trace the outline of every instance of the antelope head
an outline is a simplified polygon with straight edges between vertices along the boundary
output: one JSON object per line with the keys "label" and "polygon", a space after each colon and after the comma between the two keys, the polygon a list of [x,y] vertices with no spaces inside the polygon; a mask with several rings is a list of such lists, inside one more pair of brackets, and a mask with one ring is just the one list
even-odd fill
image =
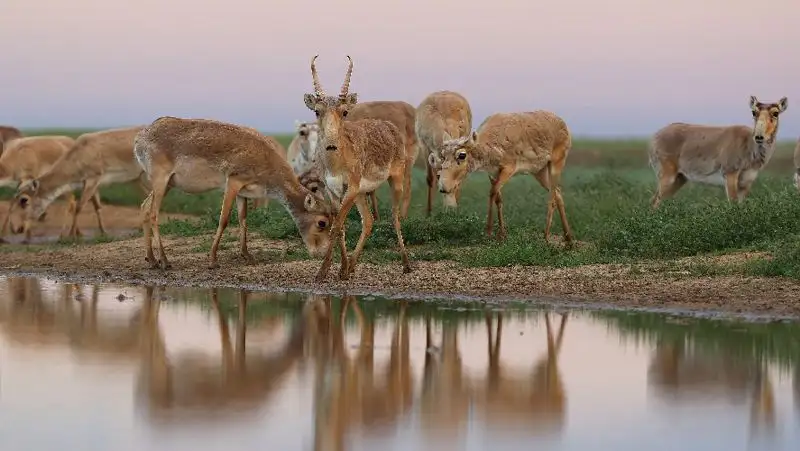
{"label": "antelope head", "polygon": [[353,68],[352,59],[348,56],[349,64],[339,96],[330,96],[325,93],[320,83],[315,64],[317,56],[312,59],[311,69],[314,92],[304,94],[304,102],[307,108],[315,113],[319,128],[319,135],[318,142],[319,150],[330,151],[337,151],[339,147],[339,135],[344,117],[346,117],[351,107],[357,103],[357,94],[349,92],[350,80]]}
{"label": "antelope head", "polygon": [[784,96],[776,103],[765,103],[759,102],[756,96],[750,96],[750,106],[754,120],[753,135],[754,142],[759,145],[767,144],[771,144],[775,141],[779,124],[779,116],[788,108],[788,99]]}

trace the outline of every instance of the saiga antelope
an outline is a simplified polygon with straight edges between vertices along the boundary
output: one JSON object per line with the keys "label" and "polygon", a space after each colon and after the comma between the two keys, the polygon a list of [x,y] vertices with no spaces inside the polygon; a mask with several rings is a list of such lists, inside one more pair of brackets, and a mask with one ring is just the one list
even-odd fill
{"label": "saiga antelope", "polygon": [[[331,231],[331,240],[316,278],[318,282],[324,280],[330,268],[334,241],[338,240],[341,257],[340,279],[345,280],[352,274],[367,238],[371,233],[374,219],[366,202],[365,194],[373,191],[387,179],[392,189],[392,215],[403,265],[403,272],[408,274],[411,270],[402,235],[400,220],[400,205],[402,201],[406,162],[404,139],[399,129],[391,122],[372,119],[366,119],[352,122],[343,120],[357,100],[357,93],[348,93],[353,66],[352,60],[348,55],[349,65],[341,91],[338,96],[327,96],[320,83],[315,65],[316,55],[312,60],[311,65],[314,93],[304,94],[304,104],[316,114],[320,130],[317,157],[326,189],[335,197],[341,200],[341,207],[337,213]],[[348,260],[344,232],[344,224],[350,210],[355,203],[362,220],[362,229],[360,237],[352,255]]]}
{"label": "saiga antelope", "polygon": [[3,150],[6,144],[15,139],[23,137],[22,132],[18,129],[14,127],[8,126],[0,126],[0,155],[2,155]]}
{"label": "saiga antelope", "polygon": [[550,194],[547,211],[544,237],[548,240],[554,209],[558,209],[564,232],[565,241],[570,244],[573,240],[566,216],[560,185],[561,176],[571,144],[571,134],[563,119],[549,111],[538,110],[532,112],[510,113],[499,113],[487,117],[477,130],[465,137],[452,139],[446,135],[441,152],[441,161],[431,161],[439,170],[439,191],[447,194],[456,192],[469,173],[477,171],[495,172],[496,176],[490,177],[491,185],[486,232],[491,235],[493,227],[492,208],[497,206],[498,229],[497,237],[503,240],[506,236],[501,193],[501,189],[514,174],[521,173],[533,174],[536,179]]}
{"label": "saiga antelope", "polygon": [[767,164],[774,152],[779,123],[779,116],[787,109],[788,101],[785,96],[776,103],[763,103],[751,95],[749,105],[755,123],[753,128],[741,125],[725,126],[712,126],[683,123],[672,123],[658,130],[652,138],[649,149],[649,161],[658,178],[657,190],[651,201],[652,207],[656,209],[662,200],[673,196],[688,181],[725,186],[728,201],[742,201],[747,195],[760,170]]}
{"label": "saiga antelope", "polygon": [[19,205],[26,210],[26,228],[30,226],[32,219],[39,216],[56,198],[77,188],[82,188],[80,198],[72,212],[72,222],[67,236],[76,238],[81,235],[77,225],[78,215],[88,202],[92,202],[97,219],[99,231],[103,235],[107,234],[102,215],[99,188],[108,185],[138,181],[142,190],[147,194],[149,187],[142,170],[133,154],[133,139],[144,126],[135,126],[88,133],[79,136],[72,147],[64,154],[46,171],[34,179],[20,184],[18,189]]}
{"label": "saiga antelope", "polygon": [[[4,152],[0,157],[0,186],[22,186],[51,168],[70,148],[74,143],[74,139],[66,136],[57,135],[55,136],[34,136],[15,139],[7,144]],[[9,203],[9,207],[0,232],[0,236],[5,236],[13,212],[19,204],[19,199],[17,195]],[[26,223],[22,230],[25,234],[25,242],[29,241],[31,234],[30,226]],[[75,206],[74,196],[70,193],[61,193],[69,196],[69,210],[71,211]],[[44,209],[42,209],[36,219],[44,219]]]}
{"label": "saiga antelope", "polygon": [[[152,191],[142,204],[143,228],[147,262],[153,267],[170,268],[159,231],[159,213],[163,198],[171,188],[176,187],[187,193],[196,194],[220,188],[224,190],[219,223],[209,255],[209,269],[218,268],[217,252],[222,235],[227,226],[234,201],[238,210],[240,254],[248,261],[254,261],[247,248],[247,198],[269,197],[278,200],[286,209],[293,219],[310,255],[317,257],[328,247],[331,217],[329,207],[320,195],[314,194],[301,185],[284,156],[285,152],[277,141],[250,128],[211,120],[161,117],[142,130],[135,138],[134,153],[140,165],[149,176]],[[155,237],[160,255],[159,260],[154,257],[151,232]]]}
{"label": "saiga antelope", "polygon": [[[354,104],[344,120],[351,121],[357,121],[363,119],[375,119],[389,121],[396,125],[405,138],[406,169],[404,182],[403,201],[401,208],[400,216],[403,220],[407,217],[411,199],[411,180],[413,169],[418,153],[418,146],[415,131],[415,107],[403,101],[372,101]],[[375,192],[368,193],[372,204],[374,217],[376,221],[380,220]]]}
{"label": "saiga antelope", "polygon": [[[428,95],[416,108],[415,123],[415,133],[418,144],[426,157],[427,179],[428,188],[427,197],[426,215],[430,216],[432,208],[434,186],[438,185],[438,168],[434,167],[441,158],[440,152],[446,135],[455,138],[467,137],[472,130],[472,114],[470,106],[466,98],[458,93],[450,91],[438,91]],[[453,193],[444,195],[444,206],[456,207],[460,196],[460,185]]]}

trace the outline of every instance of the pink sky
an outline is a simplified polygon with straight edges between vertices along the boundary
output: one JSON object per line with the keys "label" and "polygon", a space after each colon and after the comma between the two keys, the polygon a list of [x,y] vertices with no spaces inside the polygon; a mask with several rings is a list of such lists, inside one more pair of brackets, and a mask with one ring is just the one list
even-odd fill
{"label": "pink sky", "polygon": [[459,91],[471,101],[476,128],[488,113],[549,108],[565,118],[576,135],[648,135],[672,120],[722,124],[751,122],[746,103],[751,93],[768,102],[787,95],[790,103],[779,134],[782,139],[795,139],[800,132],[800,62],[793,47],[800,41],[800,28],[791,22],[800,15],[800,4],[795,0],[770,0],[762,3],[740,0],[564,0],[544,3],[521,0],[473,2],[446,0],[408,0],[390,3],[364,0],[310,1],[202,0],[3,0],[0,6],[0,39],[6,50],[0,69],[0,84],[3,90],[0,122],[25,127],[68,126],[102,127],[149,122],[161,115],[206,117],[254,126],[267,131],[290,131],[295,119],[313,120],[301,97],[311,89],[309,58],[318,53],[322,82],[329,92],[340,87],[349,53],[355,62],[351,91],[359,92],[360,100],[397,99],[417,105],[427,93],[444,88]]}

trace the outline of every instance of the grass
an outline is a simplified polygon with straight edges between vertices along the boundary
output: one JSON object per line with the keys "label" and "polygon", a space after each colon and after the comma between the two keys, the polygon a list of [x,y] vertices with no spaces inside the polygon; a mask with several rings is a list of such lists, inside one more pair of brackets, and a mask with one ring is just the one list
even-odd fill
{"label": "grass", "polygon": [[[543,239],[547,194],[531,176],[515,176],[502,190],[509,238],[501,243],[484,235],[489,185],[488,177],[482,173],[473,174],[464,185],[459,210],[450,212],[442,210],[440,194],[436,193],[434,213],[429,219],[424,214],[426,187],[424,170],[419,166],[414,170],[410,216],[402,225],[405,242],[412,250],[412,259],[423,260],[451,259],[468,266],[497,267],[517,265],[538,265],[564,267],[600,263],[626,263],[741,251],[767,251],[771,258],[751,262],[738,270],[749,274],[800,278],[800,220],[800,197],[792,185],[791,175],[793,142],[780,143],[770,164],[757,180],[747,201],[740,205],[726,201],[723,188],[689,184],[655,211],[648,206],[655,187],[655,176],[647,164],[645,140],[606,140],[576,139],[565,170],[562,184],[568,219],[574,235],[581,243],[572,250],[545,243]],[[198,220],[163,223],[163,233],[182,236],[207,235],[211,240],[211,231],[217,226],[220,204],[220,192],[190,196],[173,189],[165,199],[163,211],[198,215]],[[377,262],[397,261],[396,239],[389,220],[391,208],[388,185],[378,190],[381,219],[367,243],[363,260]],[[297,229],[284,209],[274,201],[266,208],[250,212],[248,220],[252,233],[268,238],[300,240]],[[140,191],[129,186],[113,186],[102,190],[103,201],[110,204],[138,206],[142,197]],[[348,246],[353,246],[360,231],[360,221],[354,208],[347,222]],[[726,268],[696,266],[695,271],[708,274],[721,273]],[[84,131],[38,130],[25,133],[62,133],[74,136]],[[561,234],[560,219],[554,214],[552,233]],[[276,135],[277,139],[287,146],[291,135]],[[5,189],[0,196],[10,196],[10,191]]]}

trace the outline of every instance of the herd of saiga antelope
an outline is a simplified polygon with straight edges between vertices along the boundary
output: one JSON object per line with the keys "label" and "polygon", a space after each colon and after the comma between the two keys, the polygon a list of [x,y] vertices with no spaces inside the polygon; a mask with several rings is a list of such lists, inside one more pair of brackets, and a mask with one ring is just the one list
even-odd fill
{"label": "herd of saiga antelope", "polygon": [[[305,106],[316,114],[316,122],[298,124],[298,133],[287,152],[276,140],[251,128],[212,120],[160,117],[149,125],[83,134],[76,140],[63,136],[22,137],[16,129],[6,128],[5,149],[0,159],[0,179],[19,185],[1,232],[6,233],[11,210],[18,206],[26,212],[22,230],[28,240],[32,221],[40,220],[51,201],[63,195],[70,195],[72,222],[68,236],[78,236],[77,215],[89,200],[93,203],[101,233],[105,233],[98,190],[100,186],[137,180],[150,192],[142,204],[142,221],[147,261],[152,267],[169,268],[158,226],[162,199],[174,186],[189,194],[224,188],[219,225],[211,247],[209,268],[217,267],[217,250],[235,200],[238,212],[240,253],[247,259],[253,261],[247,249],[247,199],[276,198],[291,215],[310,254],[323,260],[315,280],[324,281],[330,268],[333,248],[337,244],[342,258],[339,276],[343,281],[352,274],[378,214],[374,191],[387,180],[392,191],[392,217],[405,273],[412,271],[402,237],[400,220],[407,216],[410,201],[411,169],[421,147],[427,156],[428,186],[427,214],[431,211],[433,185],[437,184],[447,206],[457,206],[461,184],[468,174],[478,171],[492,172],[486,232],[492,234],[494,206],[497,210],[498,238],[505,238],[501,188],[515,173],[530,173],[550,193],[544,234],[547,241],[553,214],[557,207],[568,245],[573,241],[560,190],[560,179],[571,144],[571,134],[564,120],[550,111],[492,114],[473,132],[471,107],[462,95],[449,91],[433,92],[416,107],[399,101],[357,103],[357,94],[349,91],[353,64],[351,58],[340,93],[331,97],[324,92],[315,67],[316,55],[310,63],[314,92],[303,95]],[[708,126],[674,122],[655,133],[649,149],[650,162],[658,177],[658,189],[651,202],[655,207],[689,181],[724,185],[729,200],[743,201],[758,174],[774,152],[780,115],[788,108],[786,96],[775,103],[761,103],[752,95],[749,103],[755,126]],[[355,204],[362,219],[362,230],[357,245],[348,259],[344,234],[344,221]],[[70,191],[82,187],[81,199],[76,202]],[[800,141],[794,158],[800,167]],[[800,189],[800,168],[794,179]],[[153,237],[158,247],[158,258],[153,251]],[[372,199],[373,214],[366,199]]]}

